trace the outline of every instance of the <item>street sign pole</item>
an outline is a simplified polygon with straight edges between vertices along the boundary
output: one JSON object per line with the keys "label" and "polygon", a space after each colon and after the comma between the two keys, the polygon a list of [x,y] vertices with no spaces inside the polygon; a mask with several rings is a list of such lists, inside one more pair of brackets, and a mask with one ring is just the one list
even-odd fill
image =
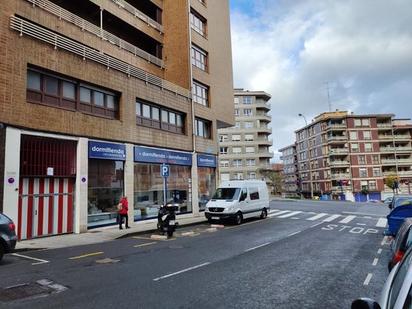
{"label": "street sign pole", "polygon": [[163,203],[165,207],[167,203],[167,179],[169,176],[170,169],[169,165],[163,164],[162,163],[161,170],[161,175],[163,178]]}

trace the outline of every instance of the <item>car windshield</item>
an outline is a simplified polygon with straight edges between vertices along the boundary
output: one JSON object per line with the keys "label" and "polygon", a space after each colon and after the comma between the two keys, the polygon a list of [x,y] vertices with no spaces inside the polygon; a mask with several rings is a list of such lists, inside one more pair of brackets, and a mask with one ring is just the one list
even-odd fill
{"label": "car windshield", "polygon": [[234,200],[238,199],[240,190],[240,188],[218,188],[215,193],[212,199],[219,200]]}
{"label": "car windshield", "polygon": [[395,204],[394,206],[396,207],[409,204],[412,203],[412,196],[408,197],[400,197],[396,198],[394,202]]}

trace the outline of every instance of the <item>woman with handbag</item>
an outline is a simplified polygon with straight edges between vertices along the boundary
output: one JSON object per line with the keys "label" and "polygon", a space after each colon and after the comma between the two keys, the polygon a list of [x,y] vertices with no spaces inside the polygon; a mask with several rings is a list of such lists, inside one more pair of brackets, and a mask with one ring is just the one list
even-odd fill
{"label": "woman with handbag", "polygon": [[125,196],[123,197],[122,197],[118,205],[117,206],[118,210],[119,224],[119,229],[123,229],[122,226],[123,222],[123,218],[127,219],[126,220],[126,224],[125,222],[126,229],[130,228],[128,224],[128,204],[127,197]]}

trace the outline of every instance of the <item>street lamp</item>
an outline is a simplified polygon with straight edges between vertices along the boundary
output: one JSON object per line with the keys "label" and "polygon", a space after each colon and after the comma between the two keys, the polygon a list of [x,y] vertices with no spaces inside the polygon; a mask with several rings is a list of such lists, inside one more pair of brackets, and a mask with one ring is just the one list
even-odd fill
{"label": "street lamp", "polygon": [[[311,158],[309,146],[308,134],[305,134],[306,144],[308,153],[309,165],[309,179],[311,198],[312,200],[314,197],[312,180],[312,173],[311,162]],[[298,116],[303,118],[305,122],[305,126],[307,126],[307,121],[305,116],[301,113],[299,113]]]}

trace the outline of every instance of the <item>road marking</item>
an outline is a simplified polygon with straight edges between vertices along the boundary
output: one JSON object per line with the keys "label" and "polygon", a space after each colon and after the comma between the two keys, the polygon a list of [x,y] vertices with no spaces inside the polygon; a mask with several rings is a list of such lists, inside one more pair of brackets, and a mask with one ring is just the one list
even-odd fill
{"label": "road marking", "polygon": [[271,244],[268,242],[266,243],[265,243],[261,245],[254,247],[248,249],[243,252],[248,252],[253,250],[269,245],[267,244]]}
{"label": "road marking", "polygon": [[381,243],[381,246],[385,246],[383,245],[388,244],[386,242],[388,238],[387,236],[384,236]]}
{"label": "road marking", "polygon": [[43,264],[51,262],[43,259],[41,259],[28,256],[15,253],[11,254],[14,256],[27,259],[37,261],[37,263],[32,263],[32,265],[36,265]]}
{"label": "road marking", "polygon": [[338,222],[344,224],[348,223],[354,219],[355,218],[357,217],[355,216],[352,215],[348,216],[340,221]]}
{"label": "road marking", "polygon": [[78,256],[68,258],[71,260],[79,259],[92,256],[100,255],[104,253],[105,252],[93,252],[95,253],[90,253]]}
{"label": "road marking", "polygon": [[157,281],[174,276],[179,274],[193,270],[210,264],[210,262],[207,262],[205,263],[191,267],[185,269],[169,274],[153,279],[153,281]]}
{"label": "road marking", "polygon": [[298,231],[296,232],[295,232],[291,234],[290,234],[286,237],[290,237],[295,235],[301,232],[302,231]]}
{"label": "road marking", "polygon": [[365,216],[362,218],[371,219],[373,218],[370,216]]}
{"label": "road marking", "polygon": [[348,214],[361,216],[362,215],[366,216],[381,217],[380,215],[375,215],[368,213],[352,212],[342,212],[342,214]]}
{"label": "road marking", "polygon": [[382,249],[380,249],[382,248],[378,249],[377,253],[379,256],[382,252]]}
{"label": "road marking", "polygon": [[325,213],[321,213],[319,214],[318,214],[312,217],[306,219],[306,220],[313,221],[314,221],[323,217],[329,214]]}
{"label": "road marking", "polygon": [[288,214],[284,214],[280,216],[277,217],[279,218],[286,218],[291,217],[300,213],[302,213],[302,211],[294,211]]}
{"label": "road marking", "polygon": [[271,209],[270,208],[269,213],[273,213],[279,211],[278,209]]}
{"label": "road marking", "polygon": [[269,214],[268,217],[272,217],[287,213],[291,212],[287,210],[286,211],[282,211],[275,213]]}
{"label": "road marking", "polygon": [[309,227],[312,228],[324,223],[325,222],[319,222],[315,224],[311,226]]}
{"label": "road marking", "polygon": [[156,242],[148,242],[150,243],[145,243],[137,245],[132,246],[136,248],[152,245],[158,243]]}
{"label": "road marking", "polygon": [[387,219],[385,218],[379,218],[378,222],[376,223],[376,227],[386,227],[387,221]]}
{"label": "road marking", "polygon": [[367,286],[369,283],[373,275],[371,274],[373,273],[368,273],[368,274],[363,284],[363,285]]}
{"label": "road marking", "polygon": [[357,225],[363,226],[367,225],[364,223],[357,223]]}
{"label": "road marking", "polygon": [[152,240],[150,237],[134,236],[131,238],[137,239]]}
{"label": "road marking", "polygon": [[336,214],[334,215],[333,215],[323,220],[323,222],[330,222],[338,218],[339,217],[341,216],[337,214]]}
{"label": "road marking", "polygon": [[376,266],[378,262],[379,259],[377,258],[375,258],[372,264],[374,266]]}

